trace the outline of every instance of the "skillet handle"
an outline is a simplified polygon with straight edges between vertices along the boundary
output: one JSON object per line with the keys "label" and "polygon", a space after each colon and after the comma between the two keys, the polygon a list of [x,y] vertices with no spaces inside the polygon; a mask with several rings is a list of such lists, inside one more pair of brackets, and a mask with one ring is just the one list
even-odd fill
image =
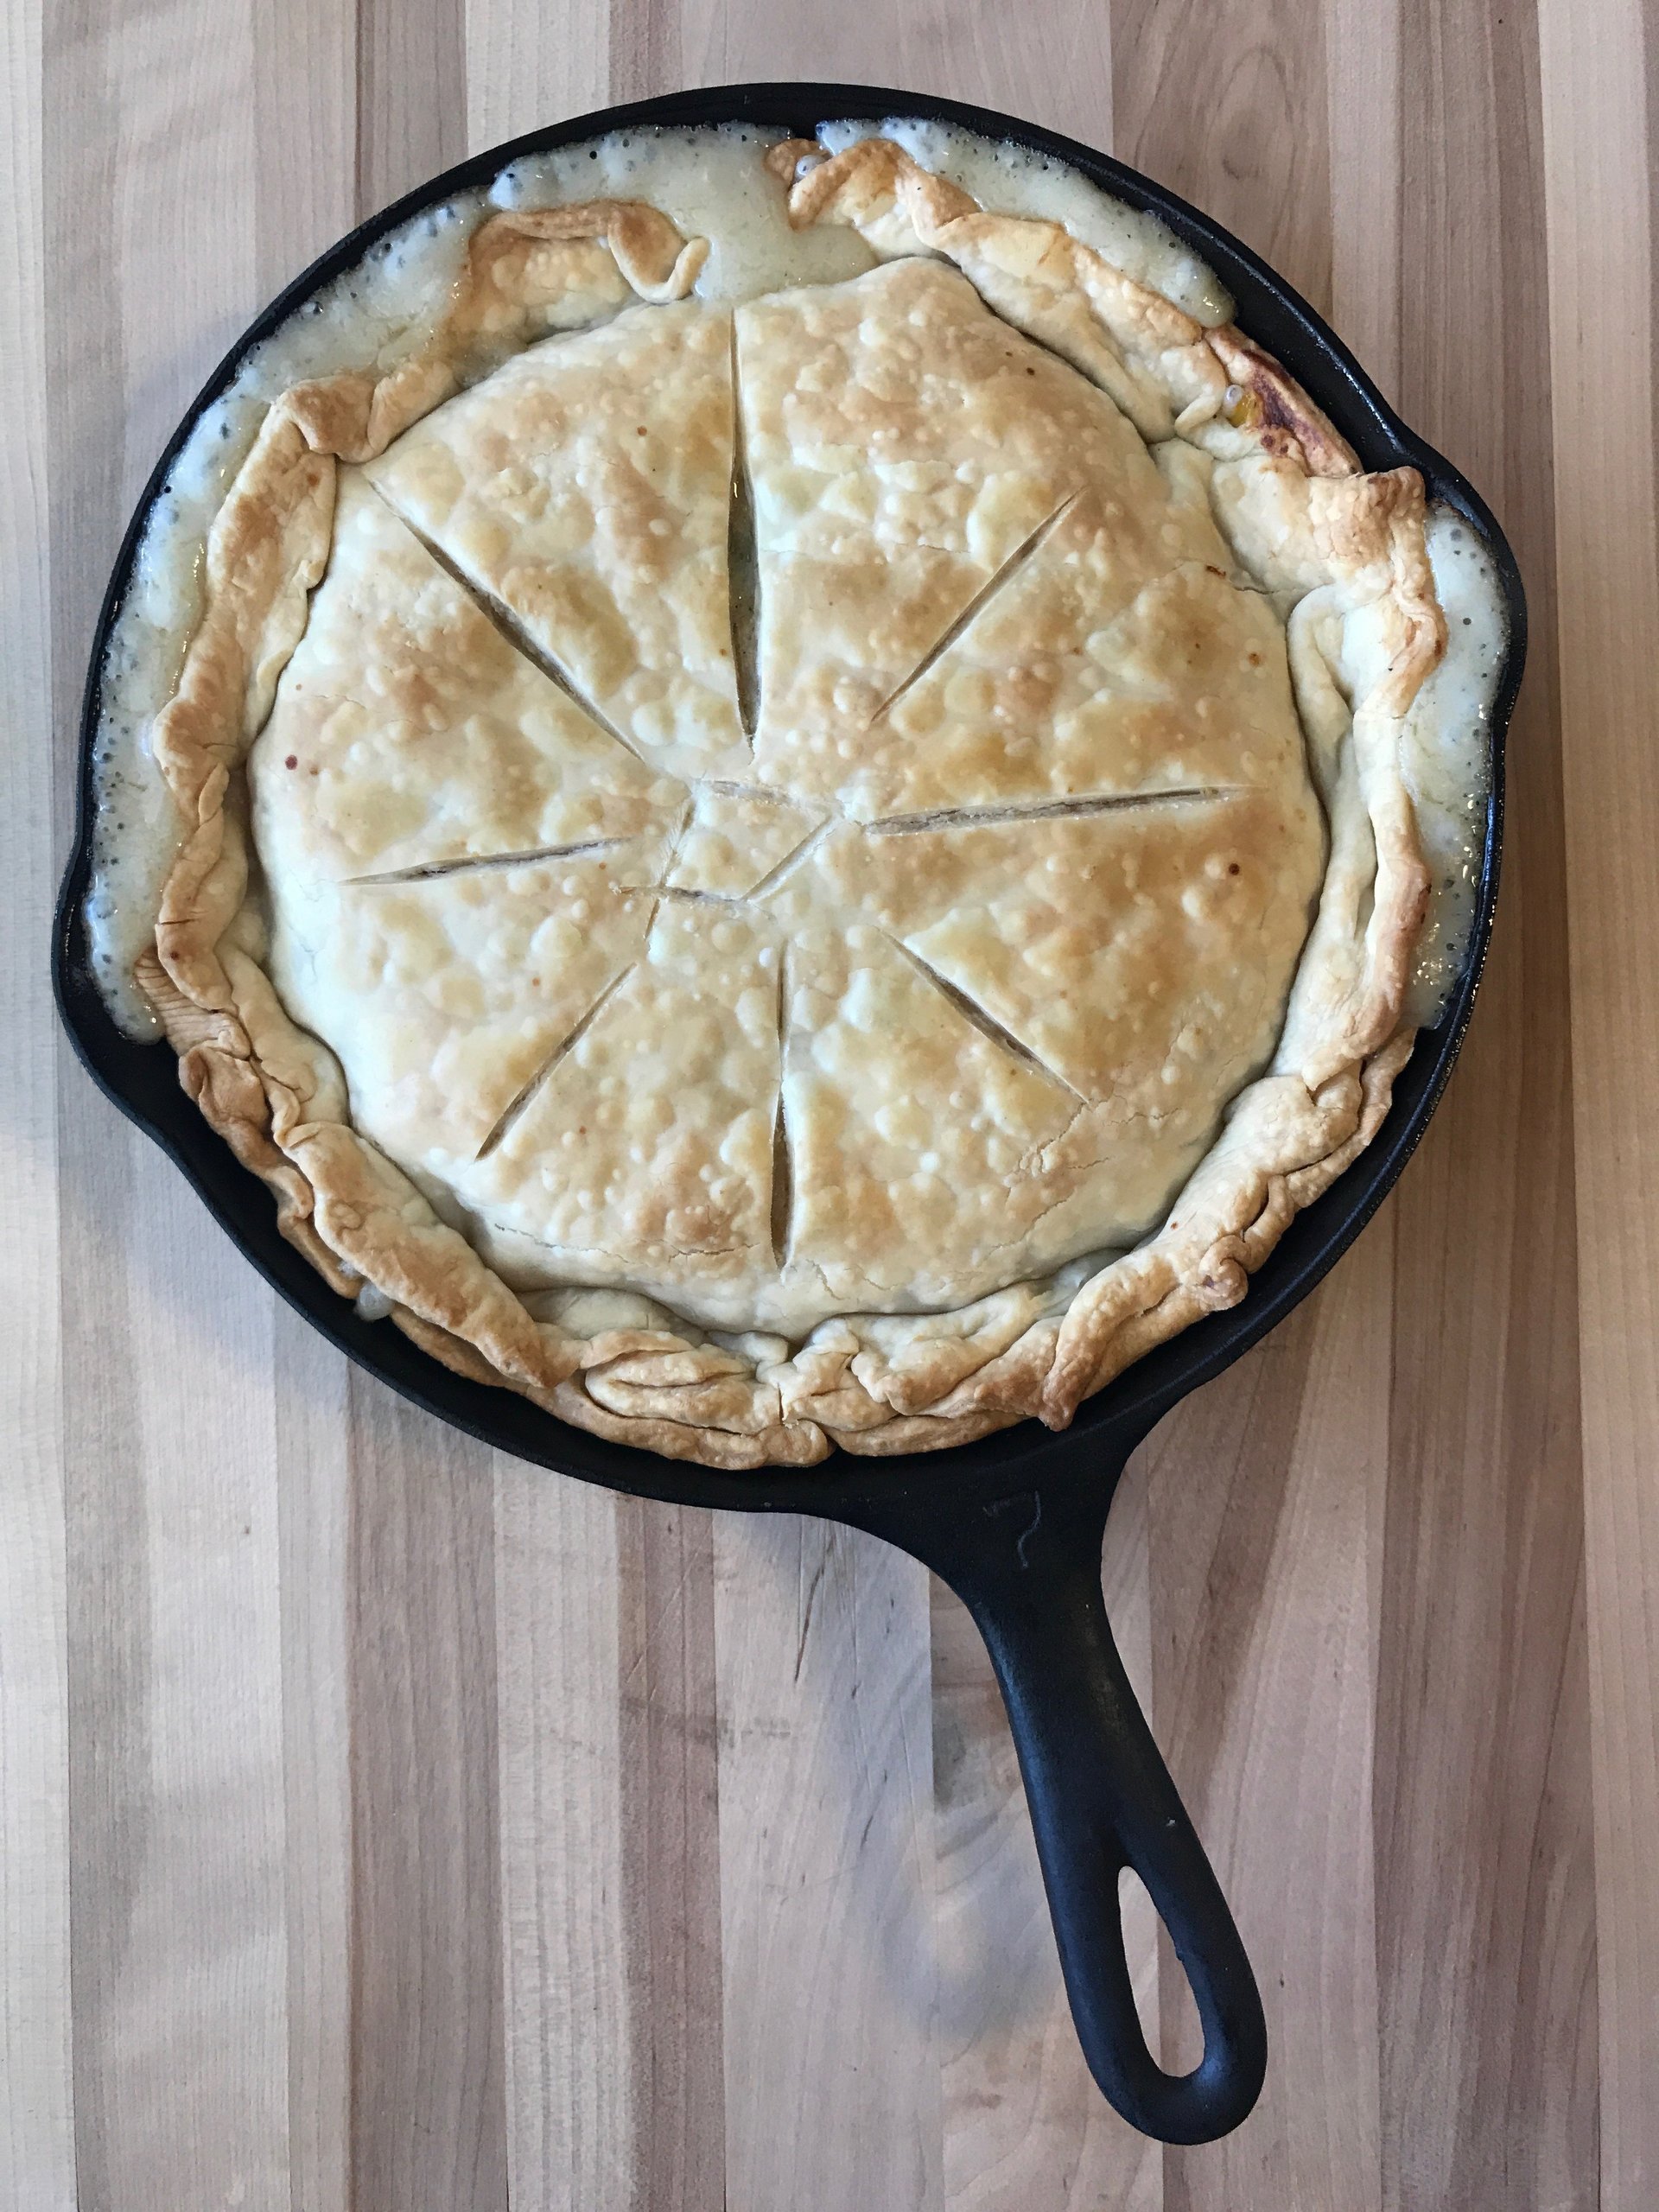
{"label": "skillet handle", "polygon": [[[1071,2008],[1084,2056],[1101,2091],[1129,2124],[1154,2139],[1181,2145],[1211,2141],[1237,2126],[1254,2107],[1265,2075],[1268,2034],[1252,1969],[1224,1896],[1130,1688],[1107,1619],[1099,1572],[1105,1512],[1098,1490],[1085,1506],[1034,1491],[962,1513],[947,1535],[918,1523],[881,1530],[932,1565],[968,1606],[988,1646],[1017,1748]],[[1167,2075],[1147,2049],[1137,2012],[1123,1942],[1117,1877],[1128,1866],[1141,1878],[1169,1934],[1192,1992],[1204,2034],[1203,2059],[1187,2075]]]}

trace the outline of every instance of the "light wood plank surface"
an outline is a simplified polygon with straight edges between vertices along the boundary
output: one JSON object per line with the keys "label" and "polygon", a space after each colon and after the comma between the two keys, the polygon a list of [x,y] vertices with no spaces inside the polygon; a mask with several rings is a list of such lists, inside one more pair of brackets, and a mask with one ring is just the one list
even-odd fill
{"label": "light wood plank surface", "polygon": [[35,733],[32,741],[5,745],[0,768],[0,1021],[15,1044],[0,1057],[0,1236],[17,1288],[0,1316],[0,1386],[13,1460],[3,1484],[3,1536],[0,1538],[0,2185],[20,2212],[50,2212],[73,2201],[74,2178],[70,2006],[66,1530],[60,1316],[55,1280],[60,1238],[55,1092],[61,1055],[53,1038],[49,982],[39,953],[54,871],[51,711],[42,137],[37,100],[44,34],[39,6],[9,11],[3,48],[6,83],[0,157],[0,229],[6,264],[0,295],[0,383],[12,397],[10,430],[0,446],[0,626],[9,643],[0,656],[0,715],[8,731]]}
{"label": "light wood plank surface", "polygon": [[[0,819],[0,1230],[8,1270],[0,1345],[0,2203],[26,2212],[1650,2212],[1659,2198],[1659,1500],[1655,1292],[1659,787],[1651,740],[1658,620],[1651,127],[1659,25],[1637,0],[1028,1],[1027,7],[850,9],[801,0],[7,0],[0,694],[6,727]],[[1313,1301],[1154,1434],[1126,1476],[1103,1567],[1124,1654],[1230,1893],[1264,1987],[1274,2058],[1260,2108],[1225,2145],[1165,2152],[1123,2128],[1091,2088],[1070,2031],[1013,1757],[984,1656],[960,1606],[896,1554],[822,1525],[655,1510],[494,1456],[392,1401],[275,1303],[165,1160],[95,1094],[54,1033],[43,954],[73,798],[78,696],[96,607],[128,510],[166,433],[219,352],[270,293],[356,219],[461,154],[596,105],[691,84],[788,76],[896,81],[1010,108],[1120,153],[1211,207],[1326,309],[1415,425],[1471,472],[1511,532],[1532,595],[1533,664],[1513,741],[1503,912],[1470,1041],[1430,1135],[1394,1199]],[[1126,1906],[1142,2008],[1170,2059],[1192,2052],[1189,1999],[1135,1896]]]}
{"label": "light wood plank surface", "polygon": [[1541,0],[1542,149],[1555,188],[1545,200],[1552,285],[1551,357],[1562,718],[1574,741],[1564,748],[1570,929],[1578,1256],[1578,1341],[1582,1389],[1596,1888],[1603,2187],[1606,2202],[1640,2203],[1659,2196],[1659,1900],[1648,1842],[1659,1827],[1659,1733],[1654,1720],[1654,1683],[1659,1673],[1659,1503],[1651,1442],[1659,1413],[1658,1309],[1647,1256],[1659,1218],[1651,1103],[1659,1001],[1647,948],[1659,907],[1654,839],[1643,832],[1659,802],[1652,739],[1654,688],[1643,644],[1659,632],[1659,546],[1656,535],[1655,226],[1651,197],[1630,188],[1649,154],[1659,50],[1639,5],[1609,5],[1588,42],[1559,0]]}

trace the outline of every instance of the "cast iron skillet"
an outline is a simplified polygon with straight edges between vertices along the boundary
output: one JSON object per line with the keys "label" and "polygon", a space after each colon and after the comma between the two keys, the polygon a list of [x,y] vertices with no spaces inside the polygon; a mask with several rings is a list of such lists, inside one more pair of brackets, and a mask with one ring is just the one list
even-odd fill
{"label": "cast iron skillet", "polygon": [[[813,1514],[871,1531],[929,1566],[968,1605],[990,1649],[1017,1746],[1076,2028],[1096,2083],[1127,2120],[1152,2136],[1179,2144],[1215,2139],[1248,2115],[1264,2078],[1268,2044],[1260,1996],[1228,1907],[1130,1689],[1105,1616],[1099,1565],[1105,1517],[1126,1459],[1167,1410],[1250,1347],[1314,1287],[1373,1214],[1410,1155],[1444,1087],[1467,1021],[1491,925],[1498,874],[1503,737],[1522,669],[1527,610],[1515,560],[1485,505],[1453,467],[1403,425],[1325,321],[1247,248],[1194,208],[1134,170],[1053,133],[987,110],[882,88],[779,83],[680,93],[564,122],[472,159],[407,195],[336,245],[261,315],[211,378],[164,453],[123,542],[94,641],[83,717],[79,824],[56,913],[53,963],[59,1007],[81,1060],[106,1094],[167,1150],[236,1243],[271,1284],[359,1364],[427,1410],[504,1451],[623,1492],[713,1508]],[[196,416],[226,389],[243,353],[396,225],[464,188],[487,182],[508,160],[626,126],[747,120],[810,137],[821,118],[878,119],[897,114],[953,121],[1061,158],[1134,207],[1151,209],[1210,263],[1236,298],[1237,322],[1304,384],[1373,470],[1409,462],[1487,544],[1508,597],[1510,640],[1493,721],[1494,757],[1475,936],[1465,973],[1436,1027],[1421,1036],[1376,1141],[1288,1230],[1237,1308],[1208,1318],[1150,1354],[1084,1405],[1070,1431],[1052,1435],[1033,1421],[954,1450],[872,1461],[838,1453],[807,1471],[714,1472],[592,1436],[559,1422],[513,1394],[453,1375],[386,1325],[364,1321],[276,1233],[272,1197],[208,1128],[181,1090],[168,1047],[131,1041],[114,1027],[92,978],[81,911],[90,874],[91,763],[99,670],[146,512]],[[1182,2078],[1163,2072],[1142,2039],[1124,1955],[1116,1878],[1127,1866],[1145,1881],[1191,1983],[1205,2035],[1202,2063]]]}

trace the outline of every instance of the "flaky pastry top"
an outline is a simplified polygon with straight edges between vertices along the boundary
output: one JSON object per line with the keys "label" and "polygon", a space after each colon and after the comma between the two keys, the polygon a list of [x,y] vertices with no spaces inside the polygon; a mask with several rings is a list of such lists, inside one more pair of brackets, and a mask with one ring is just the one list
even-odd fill
{"label": "flaky pastry top", "polygon": [[619,201],[494,216],[479,226],[450,312],[423,353],[389,373],[298,385],[275,405],[212,531],[205,613],[153,742],[189,830],[142,975],[205,1114],[276,1192],[282,1228],[334,1281],[447,1361],[606,1434],[726,1466],[930,1447],[1036,1414],[1055,1425],[1148,1345],[1236,1297],[1287,1223],[1370,1141],[1411,1043],[1402,1007],[1427,884],[1401,770],[1402,721],[1442,647],[1414,474],[1369,476],[1294,383],[1236,331],[1207,331],[1053,224],[990,213],[884,140],[837,154],[789,141],[768,158],[794,222],[851,225],[879,256],[869,275],[726,308],[690,296],[702,252],[652,209]]}

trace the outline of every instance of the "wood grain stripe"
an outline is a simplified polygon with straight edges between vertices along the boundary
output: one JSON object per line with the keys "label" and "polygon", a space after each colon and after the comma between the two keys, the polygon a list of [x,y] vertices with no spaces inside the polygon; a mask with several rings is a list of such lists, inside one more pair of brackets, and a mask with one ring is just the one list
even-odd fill
{"label": "wood grain stripe", "polygon": [[0,755],[0,1031],[10,1042],[0,1058],[0,1241],[13,1291],[0,1332],[0,1402],[10,1410],[5,1538],[0,1544],[0,2198],[23,2212],[57,2212],[75,2196],[71,2044],[64,1432],[60,1382],[58,1143],[54,1053],[44,1048],[53,1020],[45,961],[56,859],[43,830],[54,818],[46,399],[46,308],[40,113],[43,22],[33,5],[6,15],[3,147],[0,151],[0,383],[12,397],[0,448],[0,721],[12,737]]}
{"label": "wood grain stripe", "polygon": [[1397,1198],[1394,1438],[1383,1567],[1377,1794],[1384,2202],[1404,2205],[1594,2202],[1595,2112],[1582,2093],[1595,2017],[1585,1662],[1572,1635],[1582,1568],[1573,1134],[1567,1081],[1565,868],[1553,616],[1554,593],[1550,416],[1536,27],[1529,6],[1474,12],[1421,2],[1402,10],[1401,401],[1404,413],[1471,473],[1496,504],[1529,582],[1534,645],[1525,696],[1510,738],[1504,902],[1476,1024],[1452,1089]]}
{"label": "wood grain stripe", "polygon": [[1649,950],[1659,915],[1653,825],[1659,796],[1653,748],[1652,641],[1659,628],[1654,366],[1659,353],[1653,149],[1659,37],[1652,10],[1624,0],[1598,10],[1593,35],[1556,0],[1541,0],[1543,150],[1548,232],[1561,697],[1571,912],[1572,1056],[1579,1252],[1578,1352],[1581,1368],[1596,1816],[1595,1892],[1599,1960],[1599,2068],[1585,2060],[1584,2100],[1600,2079],[1602,2202],[1641,2207],[1659,2194],[1659,1894],[1649,1844],[1659,1820],[1659,1504],[1655,1499],[1653,1440],[1659,1423],[1659,1326],[1650,1262],[1659,1210],[1650,1104],[1659,1050],[1659,1007]]}
{"label": "wood grain stripe", "polygon": [[628,2039],[633,2123],[632,2202],[647,2211],[665,2204],[692,2212],[722,2212],[726,2196],[718,1798],[715,1715],[716,1690],[712,1520],[708,1513],[619,1497],[617,1513],[620,1807],[628,1990]]}
{"label": "wood grain stripe", "polygon": [[358,133],[359,88],[355,72],[357,21],[354,10],[329,0],[251,0],[253,29],[252,144],[256,289],[261,301],[272,296],[356,223],[360,205]]}
{"label": "wood grain stripe", "polygon": [[[1314,1315],[1305,1306],[1262,1348],[1176,1411],[1144,1447],[1147,1459],[1154,1713],[1166,1758],[1229,1897],[1255,1966],[1274,2046],[1281,2021],[1277,1991],[1286,1929],[1275,1878],[1303,1808],[1288,1786],[1257,1803],[1246,1779],[1259,1766],[1264,1673],[1296,1671],[1272,1630],[1271,1604],[1287,1575],[1287,1537],[1300,1411],[1314,1353]],[[1211,2153],[1165,2152],[1165,2203],[1172,2212],[1229,2205],[1242,2164],[1264,2169],[1269,2185],[1287,2196],[1289,2137],[1278,2068],[1246,2127]],[[1163,2064],[1179,2072],[1198,2062],[1197,2021],[1179,1968],[1165,1949],[1160,1976]],[[1305,1700],[1290,1717],[1274,1708],[1281,1774],[1295,1772],[1294,1733],[1307,1718]],[[1331,1906],[1320,1885],[1299,1900],[1305,1923],[1320,1927]]]}
{"label": "wood grain stripe", "polygon": [[275,1314],[274,1364],[280,1462],[277,1481],[287,1960],[288,2098],[291,2212],[350,2203],[353,1933],[353,1611],[351,1605],[352,1475],[346,1363],[301,1316],[279,1306]]}
{"label": "wood grain stripe", "polygon": [[467,0],[465,29],[467,60],[467,151],[476,153],[537,128],[601,107],[609,99],[609,16],[594,0]]}
{"label": "wood grain stripe", "polygon": [[[1327,130],[1324,22],[1313,0],[1258,0],[1217,13],[1191,0],[1116,0],[1112,7],[1116,148],[1120,156],[1199,204],[1253,245],[1318,307],[1328,302],[1331,287],[1331,165]],[[1204,86],[1202,126],[1195,128],[1194,87]]]}
{"label": "wood grain stripe", "polygon": [[[1261,2104],[1236,2135],[1207,2151],[1165,2152],[1165,2203],[1230,2212],[1237,2202],[1368,2204],[1374,2196],[1377,2148],[1372,1853],[1370,1839],[1375,1635],[1369,1580],[1380,1533],[1387,1432],[1386,1319],[1392,1271],[1387,1237],[1372,1237],[1262,1350],[1185,1407],[1149,1444],[1154,1709],[1173,1767],[1239,1919],[1262,1987],[1274,2061]],[[1173,1961],[1164,1979],[1164,2063],[1191,2065],[1199,2052],[1190,2000]],[[1270,1769],[1278,1783],[1262,1793],[1257,1778]]]}
{"label": "wood grain stripe", "polygon": [[660,0],[608,0],[607,73],[610,99],[618,102],[632,100],[672,90],[687,80],[682,67],[681,21],[677,10]]}
{"label": "wood grain stripe", "polygon": [[481,1447],[436,1425],[355,1370],[350,1376],[353,1943],[351,2202],[354,2212],[499,2212],[508,2202],[496,1741],[493,1493]]}
{"label": "wood grain stripe", "polygon": [[1401,22],[1398,10],[1366,0],[1325,0],[1323,12],[1326,54],[1326,121],[1331,149],[1331,320],[1386,396],[1396,396],[1399,389],[1401,275]]}
{"label": "wood grain stripe", "polygon": [[[76,6],[52,10],[43,30],[42,260],[54,272],[55,292],[45,303],[46,425],[48,445],[58,459],[49,480],[52,718],[42,739],[54,747],[55,842],[67,848],[73,821],[78,744],[77,709],[91,634],[120,526],[127,373],[124,321],[108,311],[81,329],[68,308],[72,300],[114,300],[118,292],[116,242],[107,224],[86,220],[88,204],[108,207],[116,196],[122,121],[104,42],[109,33],[108,0],[77,0]],[[78,1088],[67,1085],[65,1111],[83,1116],[86,1102]],[[108,416],[118,407],[124,435],[111,435]]]}
{"label": "wood grain stripe", "polygon": [[715,1525],[728,2201],[731,2212],[767,2212],[806,2200],[829,2212],[878,2205],[895,2212],[936,2207],[941,2193],[940,2081],[931,1932],[932,1806],[927,1579],[922,1569],[874,1539],[813,1521],[726,1516]]}
{"label": "wood grain stripe", "polygon": [[[60,1086],[60,1281],[67,1514],[71,1900],[78,1935],[72,1974],[79,2202],[97,2209],[288,2196],[285,1905],[270,1300],[163,1160],[76,1078]],[[244,316],[251,276],[251,210],[241,182],[251,51],[246,9],[189,3],[159,16],[91,6],[54,12],[44,59],[48,118],[73,113],[92,125],[86,142],[48,122],[43,150],[48,246],[54,272],[47,330],[48,403],[56,467],[51,506],[60,823],[67,820],[86,644],[128,505],[213,349]]]}
{"label": "wood grain stripe", "polygon": [[498,1454],[496,1461],[496,1547],[501,1881],[503,1885],[511,2202],[518,2212],[630,2203],[634,2164],[627,1912],[621,1830],[619,1589],[615,1509],[608,1495]]}
{"label": "wood grain stripe", "polygon": [[[240,1257],[160,1172],[138,1177],[130,1219],[132,1254],[161,1281],[194,1281],[203,1302],[165,1308],[167,1357],[136,1357],[130,1400],[105,1402],[105,1415],[131,1421],[120,1440],[70,1421],[70,1436],[86,1447],[70,1497],[71,1780],[77,2135],[82,2204],[162,2209],[188,2201],[286,2200],[288,2107],[280,1632],[271,1562],[277,1550],[269,1299],[250,1294]],[[92,1363],[138,1339],[133,1325],[150,1286],[103,1263],[95,1272],[101,1295],[97,1342],[79,1315],[66,1326],[67,1351]],[[75,1222],[72,1250],[101,1251],[96,1212]]]}
{"label": "wood grain stripe", "polygon": [[356,192],[359,219],[462,159],[467,147],[466,0],[356,0]]}

